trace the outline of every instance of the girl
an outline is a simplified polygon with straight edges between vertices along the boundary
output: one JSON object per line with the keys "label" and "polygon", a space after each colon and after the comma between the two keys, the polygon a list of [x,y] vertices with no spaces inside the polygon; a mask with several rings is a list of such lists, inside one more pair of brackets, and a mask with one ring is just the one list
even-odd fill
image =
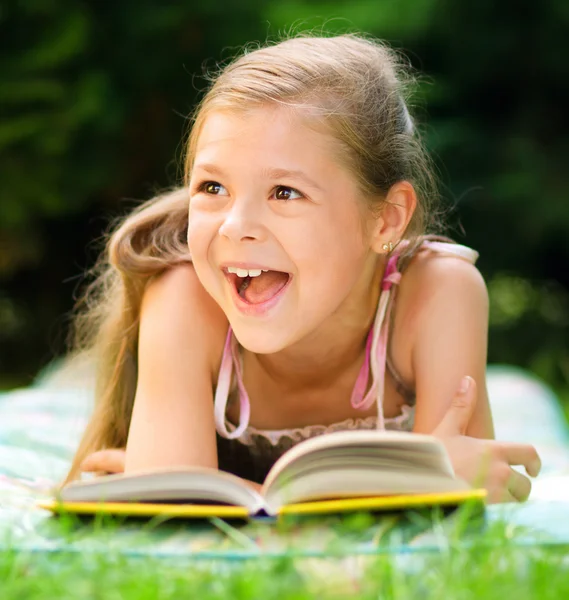
{"label": "girl", "polygon": [[381,44],[352,34],[338,37],[299,37],[246,53],[221,71],[198,108],[187,147],[186,186],[147,202],[126,219],[110,238],[102,273],[86,296],[86,311],[78,318],[79,345],[96,351],[99,368],[96,408],[67,478],[76,478],[80,471],[133,471],[171,465],[197,465],[230,471],[254,483],[262,482],[272,463],[292,445],[309,437],[343,429],[396,429],[435,434],[445,442],[458,476],[488,488],[491,500],[523,500],[530,494],[530,480],[510,466],[523,464],[530,475],[538,474],[540,462],[533,446],[495,442],[485,383],[488,301],[484,281],[475,267],[476,251],[424,233],[438,225],[434,177],[405,100],[411,80],[395,53]]}

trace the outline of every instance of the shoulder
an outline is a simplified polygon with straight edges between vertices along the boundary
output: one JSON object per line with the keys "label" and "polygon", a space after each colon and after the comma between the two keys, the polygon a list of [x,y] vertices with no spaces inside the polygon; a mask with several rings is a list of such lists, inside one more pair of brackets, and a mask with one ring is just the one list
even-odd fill
{"label": "shoulder", "polygon": [[432,345],[440,335],[441,341],[444,336],[443,330],[454,329],[459,336],[458,327],[459,322],[471,330],[487,331],[489,302],[487,288],[483,277],[475,265],[471,262],[462,258],[425,249],[418,252],[403,272],[398,288],[393,314],[394,329],[391,344],[392,359],[406,381],[414,381],[412,362],[413,353],[420,339],[426,338],[428,345]]}
{"label": "shoulder", "polygon": [[425,248],[420,250],[412,260],[403,274],[400,286],[401,301],[406,300],[418,308],[429,304],[435,298],[440,301],[447,297],[449,301],[465,298],[474,299],[487,305],[488,297],[486,285],[483,277],[477,267],[470,261],[455,255],[442,253]]}
{"label": "shoulder", "polygon": [[432,432],[443,416],[462,378],[466,375],[473,377],[478,386],[476,405],[467,428],[468,435],[492,437],[492,424],[486,390],[486,370],[488,339],[488,295],[484,279],[472,262],[455,256],[429,251],[420,253],[409,266],[409,271],[402,277],[405,304],[406,315],[413,315],[413,328],[406,331],[409,337],[408,356],[417,398],[414,431]]}
{"label": "shoulder", "polygon": [[221,310],[204,288],[199,279],[191,262],[187,262],[169,268],[152,278],[149,283],[144,294],[144,302],[154,302],[156,299],[167,300],[174,303],[178,301],[182,303],[189,303],[193,304],[197,303],[208,312],[215,311],[215,306],[221,313]]}
{"label": "shoulder", "polygon": [[217,371],[220,362],[228,326],[227,318],[219,306],[203,287],[191,263],[185,263],[168,269],[150,281],[143,295],[141,309],[141,327],[143,323],[146,329],[155,330],[156,334],[154,338],[158,340],[166,336],[171,339],[194,346],[199,345],[201,355],[211,366],[213,371]]}

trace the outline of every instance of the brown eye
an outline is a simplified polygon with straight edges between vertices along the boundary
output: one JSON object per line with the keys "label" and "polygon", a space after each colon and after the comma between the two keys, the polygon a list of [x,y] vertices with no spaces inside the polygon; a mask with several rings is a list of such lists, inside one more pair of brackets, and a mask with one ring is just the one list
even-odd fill
{"label": "brown eye", "polygon": [[220,185],[216,183],[212,182],[207,182],[204,186],[205,191],[210,194],[215,194],[219,193]]}
{"label": "brown eye", "polygon": [[227,195],[225,188],[220,184],[216,182],[212,181],[208,181],[203,183],[199,186],[199,190],[207,194],[214,195]]}
{"label": "brown eye", "polygon": [[302,196],[298,191],[293,188],[285,186],[278,186],[275,190],[275,198],[278,200],[287,201],[299,198]]}

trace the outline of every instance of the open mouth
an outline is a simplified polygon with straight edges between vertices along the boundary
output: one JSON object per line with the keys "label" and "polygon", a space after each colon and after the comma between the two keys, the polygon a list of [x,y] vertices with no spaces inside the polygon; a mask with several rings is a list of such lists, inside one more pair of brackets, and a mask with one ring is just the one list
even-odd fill
{"label": "open mouth", "polygon": [[243,300],[249,304],[261,304],[273,298],[287,285],[291,278],[291,273],[271,270],[250,270],[247,275],[241,276],[224,268],[224,273],[228,281],[234,288],[238,296]]}

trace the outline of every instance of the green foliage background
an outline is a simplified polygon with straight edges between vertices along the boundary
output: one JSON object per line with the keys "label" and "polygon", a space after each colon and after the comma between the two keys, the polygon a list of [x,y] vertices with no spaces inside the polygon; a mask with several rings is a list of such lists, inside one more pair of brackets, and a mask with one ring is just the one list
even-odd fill
{"label": "green foliage background", "polygon": [[216,0],[199,2],[28,0],[3,3],[0,9],[0,290],[0,381],[4,387],[28,382],[41,366],[63,351],[68,314],[83,271],[92,264],[99,249],[97,240],[110,221],[156,190],[179,181],[182,144],[189,113],[204,86],[203,67],[232,56],[244,42],[274,38],[293,29],[360,30],[378,36],[404,52],[423,76],[416,95],[416,113],[440,169],[441,191],[453,209],[449,220],[452,237],[481,251],[479,266],[488,281],[492,302],[489,360],[519,364],[538,372],[564,395],[569,387],[569,209],[568,204],[569,2],[517,0],[465,2],[458,0],[282,0],[278,2]]}

